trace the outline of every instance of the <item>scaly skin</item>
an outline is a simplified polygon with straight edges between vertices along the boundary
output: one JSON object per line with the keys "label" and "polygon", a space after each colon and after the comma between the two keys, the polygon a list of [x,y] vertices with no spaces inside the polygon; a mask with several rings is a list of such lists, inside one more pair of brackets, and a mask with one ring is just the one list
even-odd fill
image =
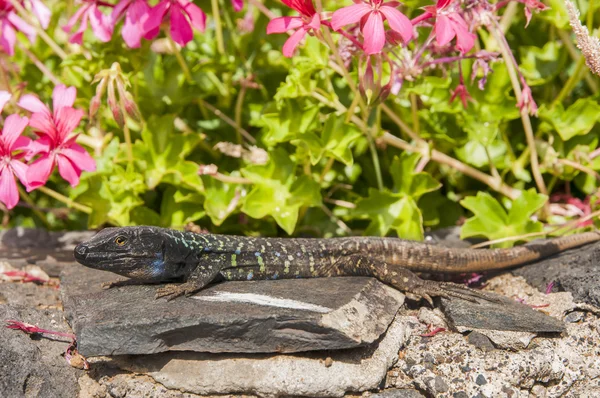
{"label": "scaly skin", "polygon": [[469,300],[482,299],[496,301],[492,296],[454,284],[422,280],[412,272],[458,273],[477,272],[509,268],[552,255],[565,250],[600,240],[600,232],[591,232],[529,243],[525,245],[508,249],[452,249],[392,238],[360,237],[320,239],[292,238],[261,238],[193,233],[146,226],[105,229],[86,242],[79,244],[75,249],[75,257],[79,263],[92,268],[108,271],[131,278],[127,281],[112,283],[106,287],[128,284],[155,283],[179,280],[184,282],[157,289],[157,297],[172,299],[181,295],[191,295],[220,276],[227,281],[342,276],[372,276],[400,290],[423,297],[431,302],[431,296],[458,297]]}

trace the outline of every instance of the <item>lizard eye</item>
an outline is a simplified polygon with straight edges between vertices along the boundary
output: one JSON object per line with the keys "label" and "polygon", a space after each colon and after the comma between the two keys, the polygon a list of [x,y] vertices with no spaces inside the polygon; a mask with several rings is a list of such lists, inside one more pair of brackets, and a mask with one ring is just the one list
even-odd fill
{"label": "lizard eye", "polygon": [[123,236],[119,236],[115,238],[115,243],[119,246],[124,246],[128,239]]}

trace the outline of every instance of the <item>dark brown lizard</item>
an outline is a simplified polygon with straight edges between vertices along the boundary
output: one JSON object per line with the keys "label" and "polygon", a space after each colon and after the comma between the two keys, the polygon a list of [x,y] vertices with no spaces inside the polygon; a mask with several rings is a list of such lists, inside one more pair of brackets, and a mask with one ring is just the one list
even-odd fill
{"label": "dark brown lizard", "polygon": [[247,280],[344,276],[372,276],[397,289],[420,296],[431,302],[431,296],[458,297],[470,300],[480,298],[491,300],[491,296],[453,283],[423,280],[412,272],[443,273],[468,273],[504,269],[520,265],[570,249],[600,240],[600,232],[596,231],[528,243],[524,245],[507,249],[453,249],[393,238],[357,237],[322,239],[298,238],[264,238],[192,233],[147,226],[106,228],[86,242],[79,244],[75,249],[75,257],[79,263],[92,268],[109,271],[132,279],[114,283],[107,286],[146,283],[155,283],[180,280],[180,284],[171,284],[158,289],[156,296],[171,299],[184,294],[191,295],[220,277],[226,280]]}

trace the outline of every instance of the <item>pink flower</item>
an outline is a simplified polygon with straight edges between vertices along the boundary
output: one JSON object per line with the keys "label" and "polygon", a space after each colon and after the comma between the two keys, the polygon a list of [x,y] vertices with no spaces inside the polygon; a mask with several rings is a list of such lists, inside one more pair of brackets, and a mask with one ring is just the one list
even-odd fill
{"label": "pink flower", "polygon": [[435,26],[435,31],[437,43],[441,46],[448,44],[455,36],[457,40],[456,48],[463,53],[469,52],[474,45],[476,35],[468,31],[468,25],[458,11],[460,11],[460,4],[456,3],[452,4],[454,0],[438,0],[435,7],[429,6],[424,8],[436,17]]}
{"label": "pink flower", "polygon": [[10,56],[14,55],[14,47],[16,40],[16,34],[18,30],[28,37],[29,41],[33,43],[36,37],[36,33],[35,29],[20,18],[15,11],[12,5],[8,0],[0,0],[0,46]]}
{"label": "pink flower", "polygon": [[334,12],[332,18],[331,24],[333,29],[337,31],[343,26],[354,23],[360,22],[360,26],[364,39],[364,49],[366,54],[377,54],[381,52],[386,40],[384,21],[387,20],[391,29],[396,32],[399,33],[405,43],[409,41],[413,35],[413,27],[411,22],[406,16],[396,9],[401,3],[395,1],[383,2],[383,0],[369,0],[345,7]]}
{"label": "pink flower", "polygon": [[244,5],[244,4],[243,0],[231,0],[232,5],[234,9],[234,11],[238,12],[242,10]]}
{"label": "pink flower", "polygon": [[27,159],[30,159],[37,155],[42,155],[30,165],[27,172],[28,190],[29,191],[45,184],[57,164],[60,175],[74,187],[79,184],[79,179],[82,170],[89,171],[94,171],[96,166],[94,161],[84,148],[75,143],[77,135],[69,137],[82,118],[83,111],[72,108],[76,94],[75,88],[58,85],[53,92],[53,112],[34,95],[24,95],[19,102],[19,106],[32,112],[30,123],[32,127],[38,130],[39,139],[31,143],[28,147]]}
{"label": "pink flower", "polygon": [[452,103],[457,97],[460,98],[464,108],[467,109],[468,105],[468,100],[471,100],[471,97],[465,85],[461,82],[452,93],[449,102]]}
{"label": "pink flower", "polygon": [[100,0],[79,0],[84,3],[67,22],[63,29],[66,33],[70,33],[75,25],[79,22],[79,27],[72,35],[69,39],[70,43],[82,44],[83,35],[88,26],[88,21],[90,22],[93,32],[100,41],[107,42],[111,39],[113,28],[110,17],[104,14],[99,10],[98,6],[113,6]]}
{"label": "pink flower", "polygon": [[51,16],[51,12],[50,11],[41,0],[29,0],[31,6],[31,10],[38,20],[43,28],[46,29],[48,28]]}
{"label": "pink flower", "polygon": [[127,45],[131,48],[136,48],[140,47],[141,38],[152,39],[158,32],[157,28],[149,31],[145,27],[150,16],[151,7],[148,5],[146,0],[121,0],[115,7],[111,15],[114,24],[125,14],[125,21],[122,30],[122,36]]}
{"label": "pink flower", "polygon": [[15,176],[27,187],[27,177],[28,166],[18,159],[23,158],[23,153],[14,154],[15,151],[22,151],[29,145],[31,140],[21,135],[29,121],[26,117],[21,117],[14,114],[6,118],[0,137],[0,200],[9,209],[14,208],[19,200],[19,195],[16,183]]}
{"label": "pink flower", "polygon": [[535,10],[537,12],[545,10],[549,8],[544,4],[541,2],[537,0],[516,0],[519,2],[524,4],[525,6],[526,25],[524,26],[526,27],[528,26],[532,17],[532,10]]}
{"label": "pink flower", "polygon": [[205,31],[206,16],[203,11],[189,0],[163,0],[150,10],[150,16],[145,25],[145,32],[153,38],[157,33],[163,20],[169,17],[170,25],[170,33],[173,40],[180,45],[184,46],[193,39],[193,32],[192,27],[201,32]]}
{"label": "pink flower", "polygon": [[281,17],[272,19],[267,26],[267,34],[278,33],[284,33],[290,30],[296,30],[285,43],[282,50],[285,57],[292,57],[295,50],[299,44],[309,31],[320,29],[321,20],[313,5],[312,0],[281,0],[284,4],[300,13],[301,17]]}

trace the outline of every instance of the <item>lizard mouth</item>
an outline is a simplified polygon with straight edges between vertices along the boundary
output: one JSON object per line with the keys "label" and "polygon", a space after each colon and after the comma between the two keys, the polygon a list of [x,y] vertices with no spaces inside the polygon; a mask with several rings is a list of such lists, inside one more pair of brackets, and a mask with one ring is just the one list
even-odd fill
{"label": "lizard mouth", "polygon": [[77,262],[84,265],[91,265],[105,261],[110,261],[126,259],[139,258],[154,258],[154,256],[143,255],[130,253],[123,253],[90,251],[88,247],[83,243],[81,243],[75,247],[74,252],[74,256]]}

